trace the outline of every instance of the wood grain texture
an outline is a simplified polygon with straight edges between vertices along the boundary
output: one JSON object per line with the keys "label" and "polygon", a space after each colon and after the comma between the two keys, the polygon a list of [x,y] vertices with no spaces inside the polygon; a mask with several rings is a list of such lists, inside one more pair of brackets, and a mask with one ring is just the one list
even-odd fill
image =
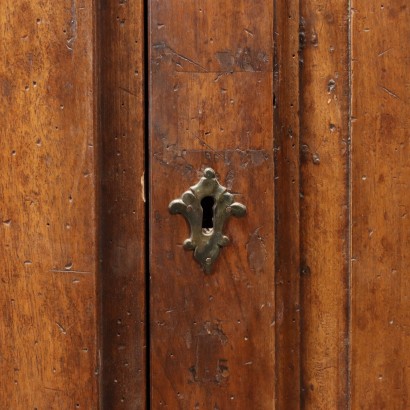
{"label": "wood grain texture", "polygon": [[99,386],[98,335],[98,307],[96,191],[97,187],[96,146],[95,39],[95,2],[10,1],[5,0],[0,3],[1,40],[0,45],[0,253],[1,278],[0,300],[3,319],[0,328],[0,407],[4,409],[94,409],[98,407]]}
{"label": "wood grain texture", "polygon": [[146,376],[145,303],[146,284],[145,279],[145,194],[144,75],[144,16],[143,1],[103,1],[101,11],[101,74],[100,87],[101,91],[102,185],[101,207],[102,213],[102,238],[103,312],[103,406],[108,409],[145,409]]}
{"label": "wood grain texture", "polygon": [[[151,146],[150,203],[151,338],[151,408],[190,409],[270,409],[274,407],[275,395],[274,206],[273,129],[273,9],[271,1],[258,3],[248,0],[220,2],[216,8],[214,3],[170,0],[166,2],[150,1],[150,142]],[[206,276],[193,258],[192,252],[183,250],[182,243],[189,235],[188,227],[182,217],[168,214],[168,203],[198,181],[204,168],[210,166],[215,169],[220,182],[235,194],[236,199],[247,205],[248,213],[244,219],[232,218],[225,229],[232,243],[221,251],[212,275]]]}
{"label": "wood grain texture", "polygon": [[410,407],[410,341],[409,330],[410,293],[409,270],[410,219],[408,214],[410,209],[410,134],[409,85],[410,57],[409,3],[402,0],[384,2],[369,1],[365,3],[353,1],[352,20],[352,66],[353,70],[352,85],[352,166],[352,229],[353,233],[352,252],[352,409],[406,409]]}
{"label": "wood grain texture", "polygon": [[299,133],[299,1],[276,0],[275,5],[275,105],[275,178],[276,274],[275,282],[276,296],[276,346],[277,408],[289,410],[300,408],[300,277],[300,226],[299,213],[300,167],[299,154],[300,150]]}
{"label": "wood grain texture", "polygon": [[347,407],[347,373],[348,354],[346,343],[348,336],[348,319],[347,315],[348,297],[348,216],[348,122],[349,94],[348,71],[348,5],[346,1],[329,1],[313,0],[301,3],[301,22],[300,26],[301,56],[301,196],[301,259],[302,349],[301,353],[302,371],[303,407],[310,409],[338,409]]}

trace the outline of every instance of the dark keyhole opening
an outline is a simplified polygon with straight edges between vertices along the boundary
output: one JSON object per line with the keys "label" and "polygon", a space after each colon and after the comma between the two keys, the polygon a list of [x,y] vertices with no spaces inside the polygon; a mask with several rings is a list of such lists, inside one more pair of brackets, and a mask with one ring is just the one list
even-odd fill
{"label": "dark keyhole opening", "polygon": [[204,229],[212,229],[213,227],[213,207],[215,202],[214,198],[210,196],[205,196],[201,201],[201,206],[203,210],[202,227]]}

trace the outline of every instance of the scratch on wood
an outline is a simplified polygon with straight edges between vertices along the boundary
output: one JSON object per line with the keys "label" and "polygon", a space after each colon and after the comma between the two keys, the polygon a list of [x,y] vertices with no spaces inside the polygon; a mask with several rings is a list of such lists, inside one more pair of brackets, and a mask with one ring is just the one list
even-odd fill
{"label": "scratch on wood", "polygon": [[58,327],[61,332],[61,333],[66,334],[66,329],[58,322],[56,322],[56,323]]}
{"label": "scratch on wood", "polygon": [[77,36],[77,25],[76,4],[76,0],[72,0],[71,3],[71,13],[70,28],[69,33],[70,31],[70,37],[67,39],[66,44],[67,48],[71,51],[73,51],[75,40],[76,42]]}
{"label": "scratch on wood", "polygon": [[63,392],[63,390],[55,388],[48,387],[44,386],[45,391],[46,390],[58,392]]}
{"label": "scratch on wood", "polygon": [[214,80],[214,82],[218,82],[222,77],[222,76],[231,74],[231,72],[227,71],[226,72],[222,72],[218,73]]}
{"label": "scratch on wood", "polygon": [[203,140],[196,135],[193,135],[195,139],[197,139],[199,141],[200,145],[204,146],[211,150],[215,155],[216,158],[220,157],[216,150],[211,146],[208,144]]}
{"label": "scratch on wood", "polygon": [[389,51],[393,49],[393,47],[389,48],[383,51],[378,54],[378,57],[383,56],[385,54]]}
{"label": "scratch on wood", "polygon": [[127,89],[122,87],[118,87],[119,89],[133,96],[137,97],[137,95],[133,92]]}
{"label": "scratch on wood", "polygon": [[250,268],[257,273],[260,273],[263,269],[267,256],[266,246],[265,245],[263,239],[259,233],[260,227],[258,227],[252,234],[246,246],[248,256],[248,260]]}
{"label": "scratch on wood", "polygon": [[401,98],[390,90],[383,86],[381,86],[379,85],[380,88],[394,98],[399,99]]}
{"label": "scratch on wood", "polygon": [[143,171],[141,178],[141,191],[142,199],[144,203],[146,202],[145,191],[145,171]]}
{"label": "scratch on wood", "polygon": [[70,270],[50,269],[49,272],[54,273],[63,273],[67,274],[67,273],[84,274],[90,274],[93,272],[88,271]]}
{"label": "scratch on wood", "polygon": [[163,50],[165,51],[165,55],[167,51],[171,54],[181,59],[182,60],[187,62],[199,68],[204,72],[208,72],[208,70],[204,67],[198,63],[191,59],[177,52],[168,45],[165,43],[162,43],[154,45],[154,49]]}

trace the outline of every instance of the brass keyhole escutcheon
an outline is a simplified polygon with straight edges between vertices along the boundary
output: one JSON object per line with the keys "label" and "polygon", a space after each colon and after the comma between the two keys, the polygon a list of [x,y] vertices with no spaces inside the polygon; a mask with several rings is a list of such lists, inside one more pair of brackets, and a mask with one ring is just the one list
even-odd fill
{"label": "brass keyhole escutcheon", "polygon": [[211,274],[213,264],[219,255],[221,248],[229,243],[229,238],[223,234],[223,230],[225,223],[230,216],[240,217],[246,215],[246,209],[245,205],[234,201],[234,197],[224,186],[220,185],[216,178],[214,169],[206,168],[202,177],[198,183],[182,194],[181,198],[173,200],[169,205],[169,209],[172,214],[180,213],[188,220],[191,230],[191,234],[189,238],[184,241],[184,248],[188,250],[193,250],[195,259],[198,261],[206,274]]}

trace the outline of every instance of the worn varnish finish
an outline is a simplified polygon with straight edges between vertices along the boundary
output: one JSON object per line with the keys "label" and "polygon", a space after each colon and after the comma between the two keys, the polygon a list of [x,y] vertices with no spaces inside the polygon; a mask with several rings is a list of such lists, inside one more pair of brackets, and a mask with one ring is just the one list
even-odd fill
{"label": "worn varnish finish", "polygon": [[103,397],[104,409],[145,409],[146,374],[145,363],[145,286],[145,229],[144,224],[145,188],[144,97],[144,33],[143,1],[138,1],[102,2],[101,15],[101,47],[100,51],[101,67],[100,87],[101,99],[102,181],[101,204],[102,245],[103,323]]}
{"label": "worn varnish finish", "polygon": [[[407,409],[410,405],[408,313],[409,307],[408,255],[409,233],[409,51],[408,5],[402,0],[386,3],[352,1],[350,13],[348,1],[269,1],[233,0],[217,3],[184,0],[150,1],[149,38],[143,39],[143,1],[65,2],[6,0],[0,3],[0,170],[0,280],[0,301],[4,319],[0,331],[0,408],[93,409],[161,409]],[[232,242],[221,251],[212,275],[206,276],[182,243],[190,231],[182,216],[170,216],[167,204],[199,179],[208,165],[216,170],[219,179],[249,211],[244,219],[231,219],[225,229]],[[150,264],[151,350],[149,370],[146,362],[145,200],[145,138],[150,138]],[[144,135],[144,85],[144,43],[150,54],[149,135]],[[348,34],[349,16],[352,22],[350,39]],[[353,149],[349,159],[350,135]]]}
{"label": "worn varnish finish", "polygon": [[352,234],[352,408],[381,409],[406,409],[410,407],[410,337],[409,333],[410,319],[409,245],[410,241],[410,196],[409,183],[410,179],[409,108],[410,91],[409,86],[410,56],[409,4],[405,0],[389,2],[371,1],[364,3],[353,1],[352,22],[352,56],[353,60],[352,97]]}
{"label": "worn varnish finish", "polygon": [[11,1],[0,1],[1,40],[0,45],[0,193],[1,197],[0,214],[0,298],[2,317],[0,329],[0,407],[6,409],[91,409],[97,407],[100,365],[98,359],[98,325],[96,214],[97,175],[96,170],[96,113],[95,54],[95,2]]}
{"label": "worn varnish finish", "polygon": [[300,188],[299,139],[299,21],[299,5],[297,1],[293,2],[278,0],[275,4],[275,97],[274,105],[275,133],[275,168],[276,266],[275,281],[276,303],[276,360],[277,398],[276,405],[278,409],[298,409],[300,404],[300,277],[299,192]]}
{"label": "worn varnish finish", "polygon": [[347,370],[348,352],[346,344],[348,336],[347,302],[348,298],[348,217],[348,117],[349,97],[348,70],[348,2],[332,0],[325,3],[313,0],[301,3],[300,41],[301,45],[301,105],[300,109],[301,139],[301,294],[302,315],[301,334],[302,398],[304,407],[311,409],[328,409],[345,408],[347,404]]}
{"label": "worn varnish finish", "polygon": [[[273,117],[273,12],[271,2],[256,3],[249,0],[221,2],[217,7],[211,2],[174,1],[150,2],[150,94],[151,192],[150,214],[151,334],[151,408],[190,409],[270,409],[274,406],[275,390],[274,219]],[[232,218],[225,229],[232,242],[223,249],[214,266],[212,275],[206,276],[195,261],[192,254],[182,248],[182,242],[190,233],[182,216],[171,216],[167,209],[169,201],[198,181],[204,168],[209,166],[216,170],[221,183],[234,192],[237,200],[247,206],[247,216],[241,219]]]}

